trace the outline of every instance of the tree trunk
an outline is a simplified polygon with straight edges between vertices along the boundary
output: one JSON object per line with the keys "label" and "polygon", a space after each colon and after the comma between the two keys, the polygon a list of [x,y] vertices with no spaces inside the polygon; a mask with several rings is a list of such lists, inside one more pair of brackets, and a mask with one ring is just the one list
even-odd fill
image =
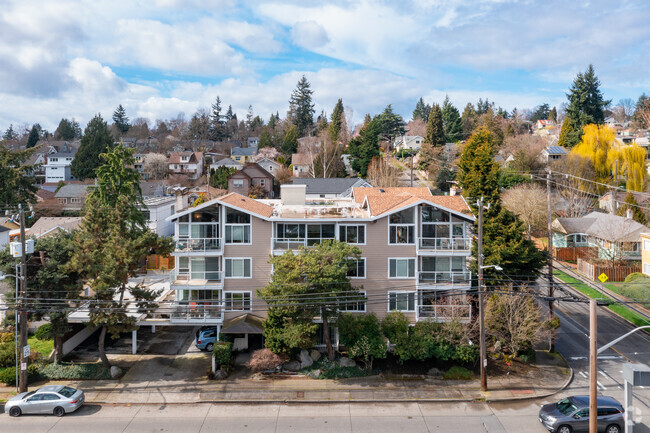
{"label": "tree trunk", "polygon": [[54,360],[57,364],[61,362],[63,354],[63,343],[62,338],[64,338],[60,335],[56,335],[54,339],[54,347],[55,353]]}
{"label": "tree trunk", "polygon": [[330,338],[330,329],[328,319],[326,314],[322,312],[321,317],[323,321],[323,333],[329,361],[335,361],[335,355]]}
{"label": "tree trunk", "polygon": [[98,349],[100,358],[105,368],[110,369],[111,365],[106,355],[105,350],[105,338],[107,330],[106,326],[102,326],[102,327],[99,338],[98,345]]}

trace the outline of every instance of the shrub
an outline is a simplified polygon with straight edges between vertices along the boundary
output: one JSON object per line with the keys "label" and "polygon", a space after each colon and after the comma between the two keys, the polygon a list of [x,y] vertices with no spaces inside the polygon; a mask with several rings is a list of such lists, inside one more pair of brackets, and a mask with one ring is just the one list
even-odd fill
{"label": "shrub", "polygon": [[246,363],[246,367],[255,372],[271,370],[289,360],[288,356],[284,355],[278,355],[267,349],[260,349],[253,352],[250,358]]}
{"label": "shrub", "polygon": [[338,326],[340,342],[349,349],[350,356],[364,362],[366,369],[372,369],[372,364],[374,359],[386,357],[387,349],[385,341],[381,333],[380,324],[375,314],[365,315],[342,314],[338,321]]}
{"label": "shrub", "polygon": [[225,366],[229,365],[231,360],[233,343],[229,342],[225,342],[219,341],[214,344],[213,348],[213,352],[217,366]]}
{"label": "shrub", "polygon": [[42,376],[52,380],[88,380],[111,379],[110,371],[101,364],[78,364],[56,363],[40,366],[39,372]]}
{"label": "shrub", "polygon": [[392,312],[383,319],[381,325],[381,329],[385,337],[394,345],[393,352],[399,358],[401,362],[410,358],[409,337],[409,322],[405,315],[401,312]]}
{"label": "shrub", "polygon": [[50,323],[46,323],[42,325],[36,330],[36,331],[34,335],[38,340],[48,340],[52,338],[52,327]]}
{"label": "shrub", "polygon": [[457,366],[452,366],[448,371],[444,373],[443,378],[446,380],[469,380],[473,379],[474,375],[471,371],[463,367]]}
{"label": "shrub", "polygon": [[536,359],[536,351],[532,348],[528,348],[527,350],[521,351],[520,351],[518,356],[521,361],[528,364],[532,364],[535,363]]}
{"label": "shrub", "polygon": [[[16,386],[16,367],[12,366],[0,371],[0,382],[1,382],[9,386]],[[28,381],[33,382],[38,380],[42,378],[39,372],[37,364],[30,364],[27,369],[28,373]]]}
{"label": "shrub", "polygon": [[642,278],[644,278],[647,276],[646,275],[640,272],[635,272],[630,274],[625,278],[624,282],[627,283],[633,282]]}
{"label": "shrub", "polygon": [[14,342],[15,340],[15,336],[13,332],[0,332],[0,344],[5,343]]}
{"label": "shrub", "polygon": [[15,366],[15,346],[13,342],[7,343],[0,343],[0,368],[10,367]]}

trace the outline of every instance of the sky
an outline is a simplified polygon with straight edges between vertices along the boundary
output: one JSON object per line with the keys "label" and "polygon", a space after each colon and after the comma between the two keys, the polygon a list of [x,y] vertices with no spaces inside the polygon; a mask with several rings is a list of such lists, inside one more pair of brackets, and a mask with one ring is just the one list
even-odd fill
{"label": "sky", "polygon": [[276,111],[285,117],[290,95],[303,73],[311,83],[316,111],[331,112],[338,98],[342,98],[347,112],[358,123],[366,113],[379,114],[388,103],[408,120],[419,97],[429,103],[441,103],[446,94],[461,111],[467,103],[487,98],[506,109],[531,108],[543,103],[558,105],[566,101],[565,95],[575,75],[593,63],[606,100],[634,99],[650,89],[650,2],[646,0],[591,1],[479,0],[332,0],[324,2],[282,0],[270,1],[198,0],[4,0],[0,13],[0,130],[35,123],[53,132],[62,117],[78,119],[83,128],[96,112],[109,120],[118,104],[123,104],[129,118],[170,119],[182,112],[187,120],[198,108],[208,109],[218,96],[242,118],[250,106],[265,120]]}

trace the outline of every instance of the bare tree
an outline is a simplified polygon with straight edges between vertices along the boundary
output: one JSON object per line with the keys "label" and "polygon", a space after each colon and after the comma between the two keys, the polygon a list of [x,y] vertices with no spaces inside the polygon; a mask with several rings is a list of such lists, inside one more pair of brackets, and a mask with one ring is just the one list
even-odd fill
{"label": "bare tree", "polygon": [[546,189],[536,184],[520,184],[502,193],[502,199],[503,205],[509,210],[519,216],[526,225],[529,237],[534,230],[541,230],[546,226],[547,218],[547,198]]}
{"label": "bare tree", "polygon": [[143,172],[149,175],[153,179],[158,180],[165,179],[168,173],[169,169],[168,160],[166,156],[162,154],[150,153],[151,154],[146,154],[143,168]]}
{"label": "bare tree", "polygon": [[621,107],[626,117],[625,120],[627,120],[631,119],[634,113],[635,109],[635,105],[634,101],[630,98],[624,98],[619,101],[618,107]]}
{"label": "bare tree", "polygon": [[390,163],[387,158],[377,157],[372,159],[369,165],[366,178],[374,187],[395,187],[399,186],[399,170]]}
{"label": "bare tree", "polygon": [[409,121],[405,128],[409,136],[419,136],[424,137],[426,134],[426,123],[422,118],[419,118]]}
{"label": "bare tree", "polygon": [[588,213],[593,204],[598,192],[593,183],[588,180],[594,180],[595,176],[594,169],[589,159],[580,156],[571,154],[551,164],[551,170],[556,173],[553,182],[560,196],[557,201],[556,212],[566,217],[580,217]]}
{"label": "bare tree", "polygon": [[282,166],[275,173],[275,177],[278,182],[278,183],[283,184],[291,183],[293,178],[291,170],[288,167]]}

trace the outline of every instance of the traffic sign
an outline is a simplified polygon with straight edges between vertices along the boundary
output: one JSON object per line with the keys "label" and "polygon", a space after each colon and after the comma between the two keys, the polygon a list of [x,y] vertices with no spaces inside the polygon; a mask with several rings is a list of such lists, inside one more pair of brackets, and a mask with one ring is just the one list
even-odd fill
{"label": "traffic sign", "polygon": [[24,358],[28,358],[29,357],[31,352],[30,351],[30,345],[27,345],[23,347],[23,356]]}
{"label": "traffic sign", "polygon": [[601,282],[601,283],[605,283],[608,279],[608,277],[605,273],[601,273],[598,278]]}

